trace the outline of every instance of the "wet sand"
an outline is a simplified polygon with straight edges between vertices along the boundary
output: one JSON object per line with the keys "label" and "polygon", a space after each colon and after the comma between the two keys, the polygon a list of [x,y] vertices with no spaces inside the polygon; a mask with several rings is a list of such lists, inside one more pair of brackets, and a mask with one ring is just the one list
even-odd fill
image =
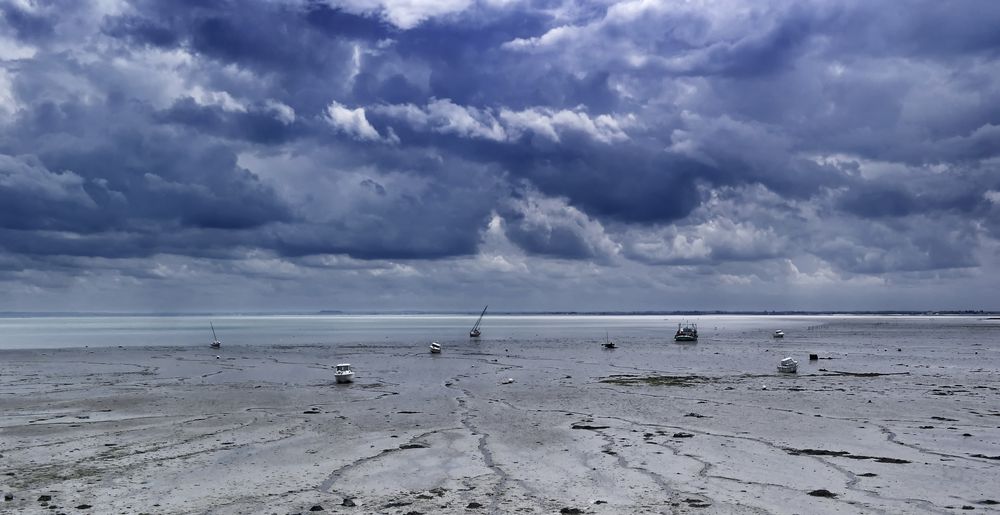
{"label": "wet sand", "polygon": [[[828,343],[866,325],[788,328],[785,342],[769,340],[769,328],[687,345],[651,340],[621,341],[617,350],[602,349],[599,342],[497,340],[444,342],[443,354],[430,355],[425,342],[339,345],[196,348],[107,348],[0,351],[0,489],[7,497],[0,511],[28,513],[306,513],[318,506],[326,513],[942,513],[995,510],[1000,499],[1000,378],[994,332],[975,333],[974,343],[945,350],[931,338],[899,348],[868,340],[852,345]],[[339,386],[332,381],[334,364],[347,361],[358,369],[355,383]],[[799,374],[779,375],[773,368],[786,354],[799,360]],[[825,359],[808,362],[809,351]]]}

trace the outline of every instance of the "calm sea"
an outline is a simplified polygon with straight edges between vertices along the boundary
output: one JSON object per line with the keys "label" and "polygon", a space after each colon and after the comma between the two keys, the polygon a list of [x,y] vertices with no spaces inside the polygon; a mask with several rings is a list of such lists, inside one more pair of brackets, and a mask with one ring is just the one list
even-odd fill
{"label": "calm sea", "polygon": [[[477,316],[464,315],[281,315],[259,316],[134,316],[24,317],[0,318],[0,349],[111,347],[207,346],[212,340],[211,322],[224,346],[383,344],[400,344],[436,341],[443,343],[469,343],[468,333]],[[487,314],[483,321],[481,342],[560,344],[603,341],[607,334],[613,340],[641,343],[670,342],[679,321],[688,320],[698,323],[702,341],[724,344],[767,343],[774,329],[783,329],[788,335],[784,341],[805,343],[816,342],[938,348],[973,345],[993,348],[1000,333],[1000,321],[973,317],[888,317],[832,315],[828,316],[707,316],[689,317],[654,315],[606,316],[576,315],[530,315],[516,316]]]}

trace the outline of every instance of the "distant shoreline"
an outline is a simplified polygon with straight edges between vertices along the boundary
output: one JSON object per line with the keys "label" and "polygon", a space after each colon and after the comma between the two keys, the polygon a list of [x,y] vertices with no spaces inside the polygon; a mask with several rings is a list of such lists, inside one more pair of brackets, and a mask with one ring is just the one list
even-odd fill
{"label": "distant shoreline", "polygon": [[[750,311],[734,310],[676,310],[674,311],[491,311],[488,315],[515,316],[729,316],[817,316],[832,315],[877,316],[971,316],[986,317],[990,320],[1000,320],[1000,311],[974,310],[937,310],[933,311],[889,310],[870,311],[864,310],[829,311],[787,310]],[[155,313],[90,312],[0,312],[0,318],[47,318],[70,317],[182,317],[243,316],[357,316],[448,315],[475,316],[479,311],[458,312],[454,311],[362,311],[323,310],[317,311],[273,312],[262,311],[230,312],[189,312]]]}

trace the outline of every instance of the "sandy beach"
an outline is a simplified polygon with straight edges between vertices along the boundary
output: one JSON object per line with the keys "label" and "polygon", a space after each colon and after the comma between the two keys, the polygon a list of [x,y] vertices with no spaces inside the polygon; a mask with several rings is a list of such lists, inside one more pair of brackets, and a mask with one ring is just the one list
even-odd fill
{"label": "sandy beach", "polygon": [[[223,347],[81,348],[0,351],[0,511],[11,513],[527,513],[949,513],[996,510],[1000,503],[1000,373],[996,326],[980,321],[801,321],[784,325],[789,335],[781,342],[769,338],[770,328],[704,329],[699,343],[683,345],[652,337],[620,340],[617,350],[602,349],[599,340],[572,342],[551,338],[442,341],[444,352],[432,356],[423,341],[344,345],[228,345]],[[332,368],[339,362],[352,362],[358,374],[354,383],[335,385]],[[777,374],[775,364],[786,355],[799,360],[798,375]],[[960,323],[962,341],[945,341]]]}

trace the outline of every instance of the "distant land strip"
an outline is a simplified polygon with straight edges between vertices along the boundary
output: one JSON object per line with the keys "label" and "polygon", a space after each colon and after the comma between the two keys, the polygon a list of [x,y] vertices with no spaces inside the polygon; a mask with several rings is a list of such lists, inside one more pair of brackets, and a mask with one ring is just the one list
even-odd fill
{"label": "distant land strip", "polygon": [[[813,316],[836,315],[901,316],[973,316],[986,317],[990,320],[1000,320],[1000,311],[974,310],[940,310],[928,311],[906,310],[863,310],[823,311],[795,310],[766,310],[762,311],[740,310],[684,310],[664,311],[650,310],[648,311],[491,311],[486,315],[527,316],[720,316],[734,315],[741,316]],[[406,310],[380,311],[360,310],[323,310],[319,311],[292,311],[286,312],[268,311],[212,312],[133,312],[0,312],[0,318],[41,317],[169,317],[252,316],[295,316],[340,315],[356,316],[375,315],[477,315],[480,311],[428,311]]]}

